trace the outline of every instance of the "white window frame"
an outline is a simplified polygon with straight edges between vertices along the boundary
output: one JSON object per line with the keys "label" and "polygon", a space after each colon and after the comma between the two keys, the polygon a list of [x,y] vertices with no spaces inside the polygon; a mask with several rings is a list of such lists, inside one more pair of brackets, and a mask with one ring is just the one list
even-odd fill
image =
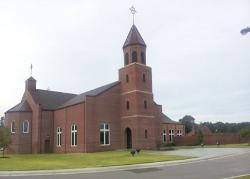
{"label": "white window frame", "polygon": [[57,143],[57,147],[61,147],[62,131],[62,128],[61,127],[57,127],[57,141],[56,139]]}
{"label": "white window frame", "polygon": [[[77,126],[78,125],[75,124],[71,125],[71,145],[72,147],[76,147],[77,145]],[[73,136],[73,141],[72,139]]]}
{"label": "white window frame", "polygon": [[[163,136],[162,140],[164,144],[165,143],[167,142],[167,136],[166,129],[163,129],[162,132],[162,138]],[[165,139],[165,140],[164,141],[164,139]]]}
{"label": "white window frame", "polygon": [[174,135],[175,137],[174,129],[169,129],[170,133],[169,131],[170,141],[172,144],[174,141]]}
{"label": "white window frame", "polygon": [[[102,126],[103,124],[104,128],[100,128],[100,133],[103,132],[104,136],[103,134],[104,140],[103,138],[104,144],[101,144],[101,139],[100,142],[101,147],[102,146],[106,146],[110,145],[111,141],[110,143],[110,124],[106,123],[101,123],[100,127],[101,126]],[[109,143],[106,143],[106,132],[108,132],[109,138]]]}
{"label": "white window frame", "polygon": [[182,130],[177,130],[177,136],[182,136]]}
{"label": "white window frame", "polygon": [[[17,122],[13,121],[11,123],[11,133],[16,133],[16,123]],[[15,125],[14,131],[13,128],[13,122]]]}
{"label": "white window frame", "polygon": [[[22,126],[22,132],[25,133],[29,133],[29,122],[30,121],[27,120],[23,121]],[[27,124],[27,131],[24,131],[24,126],[26,122]]]}

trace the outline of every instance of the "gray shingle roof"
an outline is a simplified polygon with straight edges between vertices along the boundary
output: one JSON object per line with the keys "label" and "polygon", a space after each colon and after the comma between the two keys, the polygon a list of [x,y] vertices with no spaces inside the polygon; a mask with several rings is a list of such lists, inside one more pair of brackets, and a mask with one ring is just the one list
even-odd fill
{"label": "gray shingle roof", "polygon": [[36,81],[32,76],[27,79],[27,80],[31,80]]}
{"label": "gray shingle roof", "polygon": [[31,112],[31,109],[27,101],[23,101],[21,102],[12,108],[7,111],[8,112]]}
{"label": "gray shingle roof", "polygon": [[172,120],[167,116],[165,114],[161,113],[160,116],[160,120],[161,118],[162,123],[179,123],[177,122]]}
{"label": "gray shingle roof", "polygon": [[129,33],[123,46],[123,48],[124,48],[130,45],[141,45],[146,47],[146,45],[143,39],[135,25],[134,24],[131,28]]}
{"label": "gray shingle roof", "polygon": [[37,89],[36,91],[32,92],[31,93],[32,96],[36,103],[41,105],[42,109],[49,110],[54,110],[61,105],[67,101],[71,99],[76,96],[77,96],[76,94],[66,93],[59,92],[46,90]]}
{"label": "gray shingle roof", "polygon": [[[77,104],[84,102],[86,96],[94,96],[98,95],[115,86],[121,82],[117,81],[100,87],[86,92],[78,95],[76,94],[58,92],[54,91],[44,90],[38,89],[34,91],[30,91],[30,93],[37,104],[40,104],[42,109],[47,110],[54,110],[58,109]],[[29,105],[26,101],[22,101],[22,102],[15,106],[6,112],[14,112],[27,111],[31,111],[31,109]]]}
{"label": "gray shingle roof", "polygon": [[81,103],[85,101],[85,97],[88,96],[96,96],[100,94],[117,85],[121,82],[117,81],[112,83],[111,83],[100,87],[86,92],[76,96],[63,104],[62,105],[58,107],[58,109],[73,105]]}

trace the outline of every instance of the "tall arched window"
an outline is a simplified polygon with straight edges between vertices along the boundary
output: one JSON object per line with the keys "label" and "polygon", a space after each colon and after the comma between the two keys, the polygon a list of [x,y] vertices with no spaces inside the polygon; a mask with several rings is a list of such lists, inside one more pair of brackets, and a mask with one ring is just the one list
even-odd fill
{"label": "tall arched window", "polygon": [[129,101],[126,101],[126,107],[128,111],[130,109],[130,105]]}
{"label": "tall arched window", "polygon": [[146,128],[144,134],[146,139],[147,137],[148,139],[148,132]]}
{"label": "tall arched window", "polygon": [[125,55],[124,64],[127,65],[128,65],[129,61],[129,56],[127,52]]}
{"label": "tall arched window", "polygon": [[146,76],[143,72],[143,82],[146,82]]}
{"label": "tall arched window", "polygon": [[132,53],[132,62],[137,62],[137,53],[138,52],[134,51]]}
{"label": "tall arched window", "polygon": [[77,146],[77,125],[73,124],[71,127],[71,146]]}
{"label": "tall arched window", "polygon": [[144,109],[147,109],[147,102],[148,101],[144,100]]}
{"label": "tall arched window", "polygon": [[15,121],[12,121],[11,126],[11,133],[15,133],[16,129],[16,125]]}
{"label": "tall arched window", "polygon": [[57,146],[60,147],[61,146],[62,136],[61,138],[62,134],[62,128],[58,127],[57,130]]}
{"label": "tall arched window", "polygon": [[29,133],[29,122],[30,121],[26,120],[24,121],[23,122],[23,126],[22,124],[23,128],[22,126],[23,130],[23,133]]}
{"label": "tall arched window", "polygon": [[129,81],[129,77],[127,73],[126,75],[126,81],[128,84]]}
{"label": "tall arched window", "polygon": [[145,54],[144,52],[141,52],[141,63],[144,64],[146,63]]}

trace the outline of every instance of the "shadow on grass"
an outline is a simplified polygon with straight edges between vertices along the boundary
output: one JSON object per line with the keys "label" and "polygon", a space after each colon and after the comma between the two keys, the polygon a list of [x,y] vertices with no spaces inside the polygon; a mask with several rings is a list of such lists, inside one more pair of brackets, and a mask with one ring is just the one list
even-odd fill
{"label": "shadow on grass", "polygon": [[8,156],[3,156],[5,157],[1,156],[0,159],[4,159],[11,158]]}

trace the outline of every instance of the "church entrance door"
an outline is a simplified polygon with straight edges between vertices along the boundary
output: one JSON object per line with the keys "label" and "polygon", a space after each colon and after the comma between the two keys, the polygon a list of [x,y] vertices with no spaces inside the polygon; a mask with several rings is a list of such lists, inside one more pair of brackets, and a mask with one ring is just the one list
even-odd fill
{"label": "church entrance door", "polygon": [[126,128],[125,133],[126,141],[126,145],[127,149],[131,149],[132,147],[132,133],[130,128]]}
{"label": "church entrance door", "polygon": [[45,140],[45,144],[44,148],[45,146],[45,151],[43,152],[48,153],[50,152],[50,141],[51,140],[47,139]]}

